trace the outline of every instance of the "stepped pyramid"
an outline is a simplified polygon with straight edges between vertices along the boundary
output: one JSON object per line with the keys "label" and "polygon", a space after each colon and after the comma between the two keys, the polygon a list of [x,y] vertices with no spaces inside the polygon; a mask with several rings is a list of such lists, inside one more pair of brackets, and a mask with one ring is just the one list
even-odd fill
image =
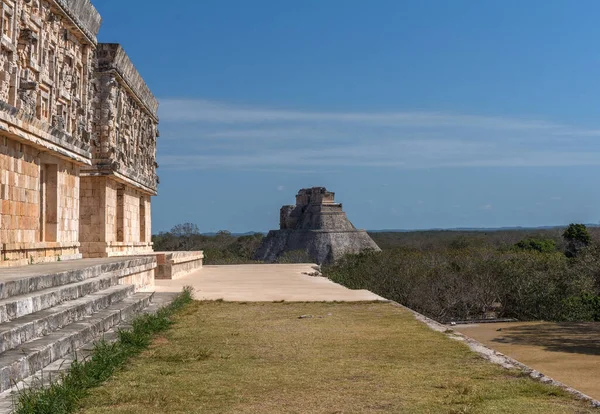
{"label": "stepped pyramid", "polygon": [[254,259],[269,262],[275,262],[284,252],[303,250],[318,264],[328,264],[337,260],[347,253],[357,253],[369,249],[379,251],[379,247],[370,237],[365,230],[356,229],[342,210],[342,204],[334,201],[335,193],[327,191],[325,187],[315,187],[306,189],[301,189],[296,196],[296,205],[282,206],[280,213],[280,230],[271,230],[255,254]]}

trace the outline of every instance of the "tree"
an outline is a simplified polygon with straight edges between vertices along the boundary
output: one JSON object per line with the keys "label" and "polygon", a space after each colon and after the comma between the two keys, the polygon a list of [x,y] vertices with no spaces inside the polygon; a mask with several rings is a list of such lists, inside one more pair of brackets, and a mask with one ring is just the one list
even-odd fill
{"label": "tree", "polygon": [[588,231],[586,226],[583,224],[575,224],[571,223],[567,228],[563,234],[563,239],[567,242],[567,246],[565,254],[569,257],[575,257],[579,252],[582,248],[588,246],[591,242],[591,237]]}
{"label": "tree", "polygon": [[179,224],[173,227],[170,232],[176,237],[189,237],[195,235],[200,235],[199,229],[197,225],[192,223],[182,223],[184,224]]}
{"label": "tree", "polygon": [[544,239],[528,238],[518,242],[514,247],[519,250],[532,251],[537,251],[543,253],[551,253],[556,251],[556,241],[549,239]]}
{"label": "tree", "polygon": [[179,244],[176,250],[182,251],[193,250],[195,249],[195,245],[194,238],[200,235],[200,232],[197,225],[192,223],[184,223],[174,226],[171,230],[171,234],[177,239]]}

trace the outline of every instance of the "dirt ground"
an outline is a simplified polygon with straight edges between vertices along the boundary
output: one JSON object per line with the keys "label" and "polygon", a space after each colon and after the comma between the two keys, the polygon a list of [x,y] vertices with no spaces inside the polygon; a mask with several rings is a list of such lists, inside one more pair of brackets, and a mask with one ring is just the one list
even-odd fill
{"label": "dirt ground", "polygon": [[456,330],[549,376],[599,400],[600,398],[600,323],[579,323],[517,322],[515,323],[499,323],[456,326]]}

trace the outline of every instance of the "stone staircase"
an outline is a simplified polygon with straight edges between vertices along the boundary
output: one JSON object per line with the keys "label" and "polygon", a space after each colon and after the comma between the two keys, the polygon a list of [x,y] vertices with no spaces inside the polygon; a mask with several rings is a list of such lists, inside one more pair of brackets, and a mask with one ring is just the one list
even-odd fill
{"label": "stone staircase", "polygon": [[122,283],[136,280],[136,275],[145,275],[156,267],[155,257],[143,257],[112,259],[88,259],[75,262],[27,266],[22,268],[0,269],[0,393],[10,389],[16,383],[29,377],[53,363],[75,353],[78,349],[100,337],[105,333],[149,306],[153,297],[153,292],[136,291],[136,285]]}

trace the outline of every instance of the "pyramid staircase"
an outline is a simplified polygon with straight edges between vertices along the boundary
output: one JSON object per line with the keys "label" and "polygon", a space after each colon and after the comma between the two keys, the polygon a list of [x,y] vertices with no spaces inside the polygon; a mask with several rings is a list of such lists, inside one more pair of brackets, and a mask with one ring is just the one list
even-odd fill
{"label": "pyramid staircase", "polygon": [[153,270],[156,266],[155,256],[111,259],[91,259],[62,263],[0,269],[0,393],[7,391],[17,383],[31,376],[55,362],[74,354],[77,350],[99,338],[106,332],[127,321],[151,304],[153,292],[136,292],[135,285],[119,283],[125,280],[131,280],[132,276]]}

